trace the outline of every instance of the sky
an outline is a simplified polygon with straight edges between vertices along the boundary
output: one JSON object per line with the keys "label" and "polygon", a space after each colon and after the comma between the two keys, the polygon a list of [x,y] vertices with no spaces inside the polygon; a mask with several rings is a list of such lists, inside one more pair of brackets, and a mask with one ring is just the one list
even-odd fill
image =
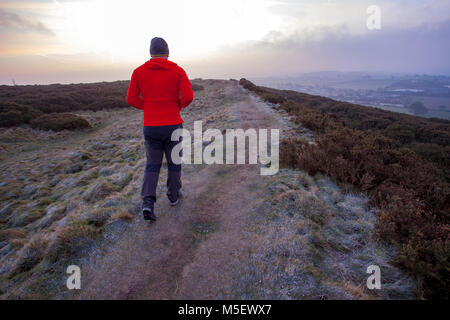
{"label": "sky", "polygon": [[[0,84],[26,84],[71,83],[122,80],[129,79],[133,69],[149,59],[149,45],[151,38],[157,36],[165,38],[169,45],[170,59],[183,67],[191,78],[226,78],[286,76],[319,71],[354,71],[400,73],[439,74],[450,75],[450,0],[216,0],[33,0],[0,0]],[[368,29],[367,21],[373,13],[366,10],[374,4],[380,9],[380,29]]]}

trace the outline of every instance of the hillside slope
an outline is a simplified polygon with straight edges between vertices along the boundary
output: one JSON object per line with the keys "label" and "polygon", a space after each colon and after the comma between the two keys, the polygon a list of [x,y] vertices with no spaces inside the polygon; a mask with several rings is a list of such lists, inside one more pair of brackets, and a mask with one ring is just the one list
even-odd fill
{"label": "hillside slope", "polygon": [[[145,162],[141,129],[141,113],[131,108],[96,112],[87,111],[77,112],[93,123],[93,128],[83,132],[44,133],[23,128],[0,132],[3,143],[2,160],[0,259],[0,298],[155,299],[229,299],[233,298],[264,299],[340,299],[415,298],[414,281],[391,264],[396,255],[395,247],[375,241],[372,236],[377,219],[366,198],[359,193],[344,190],[323,175],[311,176],[300,170],[283,169],[275,176],[260,176],[259,165],[183,165],[183,199],[179,207],[171,208],[165,196],[166,167],[162,170],[158,191],[159,198],[155,209],[159,220],[153,225],[143,221],[139,211],[139,194]],[[186,129],[192,130],[194,120],[203,120],[203,128],[281,128],[281,139],[300,133],[307,139],[312,140],[310,132],[292,121],[286,113],[250,94],[235,81],[211,80],[195,80],[205,89],[197,92],[194,102],[183,114]],[[65,287],[65,268],[71,264],[80,265],[82,272],[82,290],[69,291]],[[379,265],[382,272],[382,289],[370,291],[366,287],[368,265]],[[18,129],[23,140],[28,134],[29,142],[7,142]]]}

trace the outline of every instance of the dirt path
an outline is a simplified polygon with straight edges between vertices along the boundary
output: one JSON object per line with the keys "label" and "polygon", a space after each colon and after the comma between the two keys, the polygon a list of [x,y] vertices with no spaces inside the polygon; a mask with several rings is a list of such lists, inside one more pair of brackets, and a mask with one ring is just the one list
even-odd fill
{"label": "dirt path", "polygon": [[[157,223],[149,224],[137,218],[131,229],[116,243],[99,257],[93,255],[89,264],[83,267],[83,287],[78,298],[115,299],[226,298],[234,297],[235,279],[239,279],[239,270],[245,270],[250,253],[258,249],[259,243],[257,236],[246,231],[249,226],[250,218],[260,204],[255,187],[264,185],[264,177],[259,175],[259,165],[242,165],[234,166],[218,165],[200,166],[191,165],[184,170],[183,185],[184,198],[178,207],[170,208],[162,192],[155,208],[158,218]],[[232,123],[234,128],[279,128],[279,123],[269,110],[253,100],[234,82],[228,82],[224,90],[226,96],[232,96],[237,102],[230,104],[231,117],[228,123]],[[204,128],[213,127],[216,122],[209,120],[210,124]],[[160,186],[164,184],[165,175],[161,175]],[[218,109],[224,106],[210,106]]]}

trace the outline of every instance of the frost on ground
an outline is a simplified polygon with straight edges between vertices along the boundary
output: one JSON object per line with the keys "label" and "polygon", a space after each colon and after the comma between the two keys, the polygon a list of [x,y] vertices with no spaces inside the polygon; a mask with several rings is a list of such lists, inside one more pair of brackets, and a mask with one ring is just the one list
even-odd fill
{"label": "frost on ground", "polygon": [[[414,282],[389,263],[395,256],[395,249],[376,242],[372,238],[377,216],[367,207],[367,199],[361,195],[345,193],[326,177],[318,176],[312,177],[303,172],[283,169],[278,175],[269,180],[267,189],[260,195],[268,199],[257,209],[251,229],[262,237],[260,249],[252,253],[248,269],[238,283],[242,284],[237,297],[251,299],[261,298],[272,299],[369,299],[373,298],[394,299],[414,298],[413,292]],[[366,286],[367,268],[371,265],[378,265],[382,271],[382,290],[368,290]]]}
{"label": "frost on ground", "polygon": [[[166,166],[162,168],[156,205],[157,223],[149,225],[141,219],[139,194],[145,162],[140,111],[129,109],[80,113],[94,127],[85,131],[52,133],[33,130],[26,126],[0,131],[0,297],[4,299],[17,298],[104,298],[108,299],[177,298],[208,299],[240,298],[295,299],[345,299],[414,298],[414,283],[392,265],[396,249],[372,239],[377,217],[362,195],[345,192],[324,176],[310,177],[303,172],[283,169],[276,176],[260,177],[258,165],[184,165],[183,170],[183,200],[177,208],[170,208],[165,197]],[[192,130],[194,121],[203,120],[203,129],[252,128],[280,128],[282,136],[297,134],[301,128],[292,124],[286,114],[250,95],[234,81],[214,80],[194,80],[205,89],[197,91],[195,100],[183,114],[185,129]],[[66,267],[71,264],[79,265],[82,271],[82,291],[68,291],[65,285]],[[381,266],[382,290],[373,291],[366,288],[367,267],[373,264]],[[309,132],[305,129],[303,135],[311,139]]]}

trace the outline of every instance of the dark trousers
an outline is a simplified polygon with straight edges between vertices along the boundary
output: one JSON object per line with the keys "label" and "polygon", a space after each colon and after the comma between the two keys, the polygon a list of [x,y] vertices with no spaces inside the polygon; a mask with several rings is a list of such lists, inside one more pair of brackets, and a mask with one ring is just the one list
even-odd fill
{"label": "dark trousers", "polygon": [[159,126],[144,126],[144,132],[146,152],[147,161],[146,164],[143,184],[141,194],[143,203],[143,207],[153,208],[154,202],[156,202],[156,191],[160,169],[162,164],[163,156],[165,153],[168,169],[167,188],[168,190],[167,195],[171,197],[171,200],[175,200],[181,187],[181,164],[176,164],[172,162],[171,155],[172,149],[182,140],[176,141],[171,141],[171,135],[175,129],[182,128],[182,124],[177,125]]}

